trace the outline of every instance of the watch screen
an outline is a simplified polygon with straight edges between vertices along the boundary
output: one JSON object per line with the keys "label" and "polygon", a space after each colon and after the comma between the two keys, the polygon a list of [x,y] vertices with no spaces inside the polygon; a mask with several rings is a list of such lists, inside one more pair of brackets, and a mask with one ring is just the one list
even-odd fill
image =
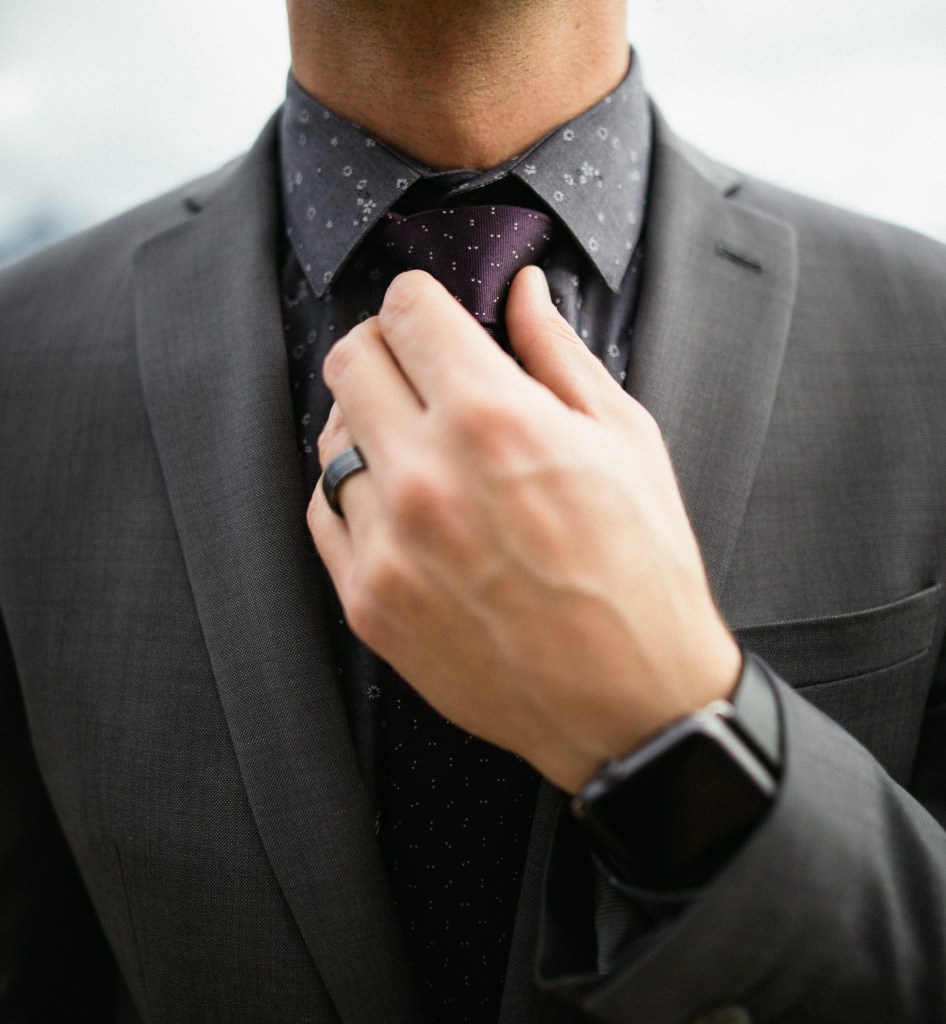
{"label": "watch screen", "polygon": [[653,759],[637,766],[634,772],[594,800],[594,816],[604,828],[598,837],[610,858],[630,882],[653,887],[685,887],[704,883],[712,869],[732,854],[772,804],[772,789],[745,767],[744,759],[753,757],[725,726],[710,733],[700,730],[679,736]]}

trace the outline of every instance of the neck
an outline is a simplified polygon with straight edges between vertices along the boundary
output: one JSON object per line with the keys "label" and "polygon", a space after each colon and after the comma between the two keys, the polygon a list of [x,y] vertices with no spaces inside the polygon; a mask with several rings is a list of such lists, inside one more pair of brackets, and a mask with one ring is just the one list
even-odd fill
{"label": "neck", "polygon": [[393,146],[435,169],[463,167],[486,170],[523,151],[547,132],[596,103],[618,85],[628,66],[623,0],[383,0],[288,0],[293,73],[302,87],[323,104]]}

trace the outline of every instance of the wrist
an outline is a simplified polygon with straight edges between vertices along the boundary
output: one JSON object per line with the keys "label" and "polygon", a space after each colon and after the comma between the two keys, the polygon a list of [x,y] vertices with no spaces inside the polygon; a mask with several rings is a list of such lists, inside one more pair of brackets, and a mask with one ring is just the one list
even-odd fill
{"label": "wrist", "polygon": [[658,736],[675,723],[699,711],[716,700],[730,700],[738,687],[743,671],[743,653],[736,640],[722,625],[720,630],[699,647],[703,656],[696,666],[676,660],[644,683],[635,675],[630,692],[614,686],[612,706],[604,711],[595,725],[597,732],[575,737],[572,745],[558,743],[542,761],[547,766],[536,765],[544,775],[570,795],[578,793],[607,763],[626,756]]}
{"label": "wrist", "polygon": [[619,877],[634,885],[657,890],[676,889],[704,885],[749,836],[768,811],[776,797],[782,764],[780,716],[776,697],[763,664],[747,656],[732,701],[719,700],[677,722],[626,757],[608,763],[572,800],[571,807],[595,850]]}

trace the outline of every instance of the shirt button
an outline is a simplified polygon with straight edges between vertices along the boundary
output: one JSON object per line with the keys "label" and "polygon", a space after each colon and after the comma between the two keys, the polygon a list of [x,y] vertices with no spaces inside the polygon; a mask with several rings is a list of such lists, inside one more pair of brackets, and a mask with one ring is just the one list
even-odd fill
{"label": "shirt button", "polygon": [[727,1006],[692,1019],[691,1024],[752,1024],[752,1019],[744,1007],[737,1006]]}

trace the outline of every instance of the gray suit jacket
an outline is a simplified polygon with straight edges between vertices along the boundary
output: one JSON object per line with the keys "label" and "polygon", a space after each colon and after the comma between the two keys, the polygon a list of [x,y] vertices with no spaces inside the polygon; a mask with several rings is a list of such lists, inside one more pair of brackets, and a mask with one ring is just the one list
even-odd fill
{"label": "gray suit jacket", "polygon": [[[0,1021],[287,1021],[411,1024],[420,1019],[335,680],[302,509],[276,274],[278,200],[272,124],[248,156],[214,176],[32,257],[0,275],[0,835]],[[502,1024],[721,1021],[946,1021],[946,671],[940,658],[946,614],[946,257],[933,242],[740,178],[687,149],[659,122],[644,284],[628,386],[661,423],[721,608],[741,638],[777,669],[787,745],[786,773],[777,807],[737,857],[681,917],[654,929],[594,878],[551,786],[539,798],[507,982]]]}

